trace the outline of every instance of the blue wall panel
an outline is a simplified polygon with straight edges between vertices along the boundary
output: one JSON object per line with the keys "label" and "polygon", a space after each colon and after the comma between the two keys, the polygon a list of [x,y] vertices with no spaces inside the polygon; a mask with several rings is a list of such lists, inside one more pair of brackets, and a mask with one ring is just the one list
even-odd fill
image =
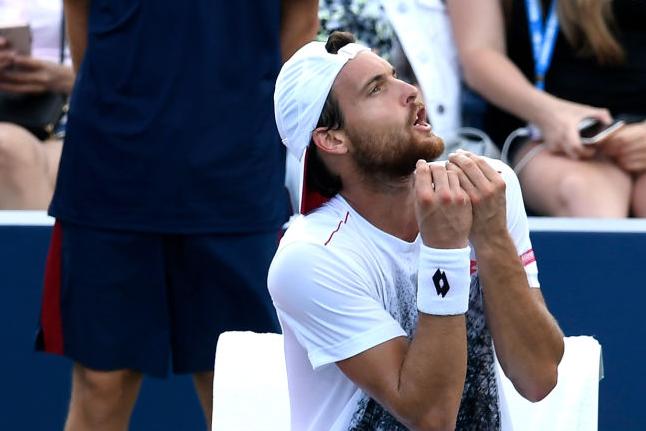
{"label": "blue wall panel", "polygon": [[646,376],[642,362],[646,355],[646,286],[644,275],[646,264],[646,233],[534,232],[532,239],[539,263],[539,275],[544,295],[550,309],[557,319],[566,335],[592,335],[602,344],[605,378],[600,383],[599,414],[599,430],[646,430],[646,412],[643,407],[644,391],[646,387]]}
{"label": "blue wall panel", "polygon": [[[646,430],[646,412],[643,408],[643,390],[646,386],[646,377],[641,362],[646,356],[646,326],[645,322],[646,285],[642,274],[646,265],[646,233],[604,233],[535,231],[531,237],[539,261],[540,277],[546,301],[567,335],[594,335],[602,345],[606,378],[600,383],[599,430]],[[0,397],[0,429],[51,430],[62,428],[69,396],[70,366],[68,361],[59,357],[34,353],[32,348],[39,310],[43,269],[51,228],[44,226],[0,226],[0,340],[2,348],[0,367],[2,374]],[[204,430],[204,422],[189,377],[170,377],[166,380],[146,379],[132,421],[131,430]]]}
{"label": "blue wall panel", "polygon": [[[20,227],[0,226],[0,342],[3,350],[0,356],[0,430],[62,430],[69,400],[71,373],[70,362],[62,357],[34,352],[33,347],[39,312],[44,264],[50,236],[51,227]],[[131,430],[161,431],[194,430],[205,429],[204,421],[198,401],[193,391],[191,379],[187,376],[173,376],[165,380],[146,378],[132,418]]]}

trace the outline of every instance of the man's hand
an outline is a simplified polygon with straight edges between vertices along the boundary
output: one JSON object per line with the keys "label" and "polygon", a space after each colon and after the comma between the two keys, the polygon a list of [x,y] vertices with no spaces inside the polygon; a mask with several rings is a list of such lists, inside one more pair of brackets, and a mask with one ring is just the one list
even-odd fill
{"label": "man's hand", "polygon": [[469,198],[462,187],[461,189],[457,171],[450,171],[444,166],[440,164],[429,164],[425,161],[419,160],[416,165],[415,176],[415,208],[417,220],[424,244],[434,248],[462,248],[467,245],[472,223],[472,210]]}
{"label": "man's hand", "polygon": [[484,159],[466,151],[459,150],[449,156],[448,172],[457,175],[461,187],[467,194],[473,210],[473,222],[469,238],[477,250],[479,244],[493,236],[502,235],[507,236],[506,209],[505,182],[500,174],[491,167]]}
{"label": "man's hand", "polygon": [[73,84],[74,77],[73,73],[69,67],[51,62],[41,60],[31,57],[17,55],[13,57],[13,67],[9,69],[0,70],[0,91],[15,93],[40,93],[48,91],[55,91],[65,93],[69,93]]}
{"label": "man's hand", "polygon": [[10,49],[9,42],[4,38],[0,36],[0,71],[1,71],[11,66],[13,63],[16,53]]}

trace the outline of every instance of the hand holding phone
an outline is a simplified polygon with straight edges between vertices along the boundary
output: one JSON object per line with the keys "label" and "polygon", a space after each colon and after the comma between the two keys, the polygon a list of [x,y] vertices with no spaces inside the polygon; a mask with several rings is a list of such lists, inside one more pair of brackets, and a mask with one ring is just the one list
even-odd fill
{"label": "hand holding phone", "polygon": [[6,41],[4,49],[9,50],[24,56],[31,56],[31,31],[29,25],[16,25],[18,26],[0,27],[0,37]]}
{"label": "hand holding phone", "polygon": [[578,126],[580,138],[583,145],[594,145],[601,141],[622,127],[626,123],[622,120],[614,120],[609,124],[605,124],[595,118],[588,117],[583,119]]}

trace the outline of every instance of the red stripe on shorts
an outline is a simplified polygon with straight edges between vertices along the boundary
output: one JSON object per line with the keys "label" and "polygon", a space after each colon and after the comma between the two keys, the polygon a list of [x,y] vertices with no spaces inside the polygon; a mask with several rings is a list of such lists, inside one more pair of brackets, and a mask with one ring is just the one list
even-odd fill
{"label": "red stripe on shorts", "polygon": [[62,228],[57,220],[54,226],[46,263],[44,283],[43,303],[41,313],[41,327],[43,332],[44,348],[45,352],[63,354],[63,338],[61,312],[61,302],[60,298],[61,286],[61,259],[62,237]]}

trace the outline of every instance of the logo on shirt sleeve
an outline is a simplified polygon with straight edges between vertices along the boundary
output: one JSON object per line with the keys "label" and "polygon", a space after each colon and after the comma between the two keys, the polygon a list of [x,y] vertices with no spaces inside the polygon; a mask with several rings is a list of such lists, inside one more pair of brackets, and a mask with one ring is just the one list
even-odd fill
{"label": "logo on shirt sleeve", "polygon": [[443,299],[448,292],[450,288],[447,278],[444,272],[439,269],[434,273],[432,278],[437,294],[442,296]]}

